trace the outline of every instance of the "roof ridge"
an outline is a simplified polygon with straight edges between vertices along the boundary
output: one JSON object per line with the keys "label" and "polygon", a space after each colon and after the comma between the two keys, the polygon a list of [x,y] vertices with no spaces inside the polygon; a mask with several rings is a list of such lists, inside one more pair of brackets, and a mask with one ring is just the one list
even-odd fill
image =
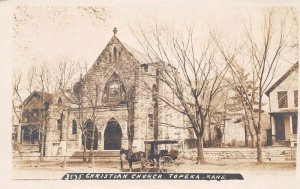
{"label": "roof ridge", "polygon": [[290,67],[275,83],[271,86],[269,88],[265,93],[268,97],[269,95],[278,85],[282,83],[284,79],[286,79],[297,67],[298,69],[299,63],[298,61]]}

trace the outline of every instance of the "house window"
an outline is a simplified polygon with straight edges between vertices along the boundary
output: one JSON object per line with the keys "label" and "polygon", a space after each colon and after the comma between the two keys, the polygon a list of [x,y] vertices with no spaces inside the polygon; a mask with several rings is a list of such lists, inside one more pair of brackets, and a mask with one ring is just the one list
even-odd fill
{"label": "house window", "polygon": [[76,120],[73,120],[72,123],[72,134],[77,134],[77,124]]}
{"label": "house window", "polygon": [[278,95],[278,108],[287,108],[288,106],[288,104],[287,91],[282,91],[277,93]]}
{"label": "house window", "polygon": [[153,121],[153,114],[148,114],[148,120],[149,124],[148,122],[149,127],[153,127],[154,124],[153,123],[154,119]]}
{"label": "house window", "polygon": [[292,126],[293,134],[297,134],[297,125],[298,125],[297,121],[297,117],[298,116],[294,115],[292,117]]}
{"label": "house window", "polygon": [[38,117],[39,115],[39,114],[38,110],[33,110],[33,117]]}
{"label": "house window", "polygon": [[295,107],[298,107],[298,90],[295,90],[294,93],[294,103]]}

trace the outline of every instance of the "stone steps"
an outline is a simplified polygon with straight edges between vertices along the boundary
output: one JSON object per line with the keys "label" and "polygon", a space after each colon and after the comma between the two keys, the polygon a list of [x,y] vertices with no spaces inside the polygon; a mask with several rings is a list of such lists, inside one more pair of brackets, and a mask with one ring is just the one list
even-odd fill
{"label": "stone steps", "polygon": [[[120,152],[118,151],[93,151],[93,154],[94,158],[99,159],[114,159],[118,158],[119,160],[120,156]],[[83,151],[77,151],[73,153],[69,159],[82,159],[83,153]],[[86,153],[86,157],[89,157],[90,151],[87,151]]]}

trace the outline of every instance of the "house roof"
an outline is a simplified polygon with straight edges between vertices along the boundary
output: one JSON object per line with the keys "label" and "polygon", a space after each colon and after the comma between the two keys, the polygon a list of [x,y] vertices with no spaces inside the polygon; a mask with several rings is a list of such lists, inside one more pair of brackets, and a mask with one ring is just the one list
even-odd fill
{"label": "house roof", "polygon": [[285,80],[291,73],[297,69],[298,69],[299,65],[299,63],[297,62],[278,80],[265,92],[265,93],[268,97],[270,93]]}
{"label": "house roof", "polygon": [[36,95],[40,96],[41,97],[43,96],[45,101],[50,102],[51,102],[54,96],[54,95],[49,93],[38,91],[34,91],[24,100],[23,105],[25,106],[32,98],[33,97]]}

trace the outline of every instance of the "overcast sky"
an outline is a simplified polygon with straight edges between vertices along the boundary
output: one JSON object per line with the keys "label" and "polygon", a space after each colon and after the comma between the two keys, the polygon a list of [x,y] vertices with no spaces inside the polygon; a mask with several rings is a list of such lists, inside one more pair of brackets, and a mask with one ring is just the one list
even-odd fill
{"label": "overcast sky", "polygon": [[15,7],[14,12],[17,18],[14,24],[14,67],[21,70],[25,71],[29,64],[40,64],[44,62],[54,65],[58,63],[60,59],[70,57],[75,61],[83,62],[85,61],[90,65],[94,62],[113,34],[112,29],[118,27],[118,38],[122,41],[138,49],[139,46],[131,32],[129,26],[144,25],[153,20],[172,26],[179,27],[186,25],[192,25],[203,33],[207,32],[210,28],[215,27],[222,29],[228,36],[238,36],[242,27],[242,23],[251,19],[256,22],[261,20],[261,9],[265,6],[254,4],[240,4],[232,5],[228,2],[215,4],[204,1],[189,1],[160,1],[160,3],[149,1],[135,1],[135,3],[128,1],[112,1],[108,4],[104,0],[102,4],[93,5],[100,11],[95,14],[88,12],[83,9],[76,6],[50,6],[31,4],[21,8]]}
{"label": "overcast sky", "polygon": [[[234,1],[229,1],[214,3],[207,1],[177,1],[146,1],[141,0],[139,1],[104,1],[100,4],[92,4],[94,10],[85,10],[86,4],[81,3],[77,5],[54,4],[34,3],[19,7],[15,5],[12,9],[15,17],[13,20],[13,69],[23,73],[25,77],[30,65],[38,65],[47,63],[51,69],[56,66],[61,59],[72,59],[72,61],[82,63],[86,62],[90,68],[110,39],[113,35],[112,31],[114,27],[118,28],[117,37],[123,42],[137,49],[141,49],[137,41],[131,31],[129,26],[135,29],[139,25],[146,26],[153,21],[179,29],[188,26],[193,26],[199,38],[206,36],[211,28],[216,28],[222,32],[225,38],[232,39],[239,38],[244,24],[250,22],[255,26],[261,24],[262,18],[262,9],[276,4],[240,3],[231,3]],[[288,59],[280,64],[281,68],[276,77],[281,76],[291,65],[298,58],[293,54],[291,55],[285,55]]]}

